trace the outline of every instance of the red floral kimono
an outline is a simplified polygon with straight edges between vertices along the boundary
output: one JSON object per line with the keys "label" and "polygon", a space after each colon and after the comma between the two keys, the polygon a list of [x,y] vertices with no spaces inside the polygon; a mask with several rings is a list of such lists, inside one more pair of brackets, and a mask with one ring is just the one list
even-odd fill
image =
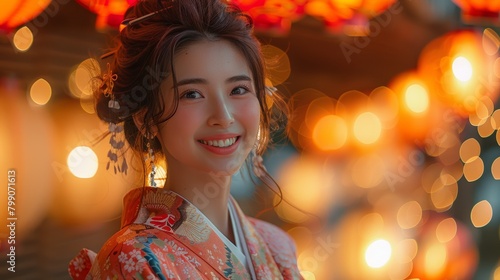
{"label": "red floral kimono", "polygon": [[211,223],[194,205],[175,193],[164,189],[147,187],[133,190],[124,197],[124,212],[122,218],[122,228],[105,243],[98,254],[86,249],[82,250],[69,264],[69,273],[75,279],[252,279],[302,279],[297,267],[295,248],[292,239],[279,228],[268,223],[245,216],[232,198],[228,204],[236,241],[236,245],[231,242],[216,229]]}

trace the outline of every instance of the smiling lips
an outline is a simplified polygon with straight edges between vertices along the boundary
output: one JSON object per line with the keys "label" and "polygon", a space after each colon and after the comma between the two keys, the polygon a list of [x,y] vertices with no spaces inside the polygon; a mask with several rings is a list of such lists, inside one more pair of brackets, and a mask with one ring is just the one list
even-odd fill
{"label": "smiling lips", "polygon": [[226,155],[230,154],[235,151],[238,146],[239,142],[240,136],[235,136],[233,137],[229,137],[220,139],[216,139],[204,140],[205,139],[198,140],[198,143],[202,144],[203,147],[209,151],[216,154],[221,155]]}
{"label": "smiling lips", "polygon": [[216,147],[227,147],[232,145],[236,142],[237,138],[238,137],[233,137],[223,140],[200,140],[200,142],[206,145],[208,145]]}

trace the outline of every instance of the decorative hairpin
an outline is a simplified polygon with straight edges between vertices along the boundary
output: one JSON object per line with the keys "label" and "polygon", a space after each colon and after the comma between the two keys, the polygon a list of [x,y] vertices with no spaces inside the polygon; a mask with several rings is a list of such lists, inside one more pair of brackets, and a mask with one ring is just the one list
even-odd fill
{"label": "decorative hairpin", "polygon": [[[121,165],[117,164],[119,156],[118,154],[120,150],[124,147],[125,143],[123,136],[119,137],[123,131],[123,125],[110,122],[108,128],[111,134],[109,142],[111,147],[107,155],[109,160],[106,166],[106,170],[109,170],[112,161],[115,175],[118,172],[122,173],[127,174],[128,167],[125,156],[124,157],[122,153],[123,159]],[[117,110],[120,109],[120,104],[115,98],[113,91],[114,83],[118,78],[117,74],[113,74],[109,63],[107,63],[107,73],[103,75],[103,79],[100,87],[102,90],[105,97],[109,97],[110,99],[108,102],[108,108]]]}
{"label": "decorative hairpin", "polygon": [[[169,6],[150,13],[139,17],[137,18],[132,18],[124,19],[121,23],[119,27],[119,31],[121,32],[125,28],[133,26],[151,17],[159,13],[167,10],[171,8],[174,1],[172,0]],[[104,59],[113,55],[117,52],[114,50],[104,54],[99,58]]]}
{"label": "decorative hairpin", "polygon": [[119,105],[118,101],[115,100],[115,96],[112,92],[114,85],[114,83],[117,79],[117,74],[113,74],[109,63],[107,63],[107,73],[103,75],[103,79],[102,81],[101,88],[105,97],[110,97],[110,99],[108,103],[108,108],[113,109],[120,109],[120,105]]}
{"label": "decorative hairpin", "polygon": [[[124,19],[120,25],[120,31],[124,28],[128,26],[132,26],[149,18],[159,13],[167,10],[171,8],[173,6],[171,5],[167,7],[150,13],[137,18],[134,18]],[[173,2],[175,1],[170,1]]]}

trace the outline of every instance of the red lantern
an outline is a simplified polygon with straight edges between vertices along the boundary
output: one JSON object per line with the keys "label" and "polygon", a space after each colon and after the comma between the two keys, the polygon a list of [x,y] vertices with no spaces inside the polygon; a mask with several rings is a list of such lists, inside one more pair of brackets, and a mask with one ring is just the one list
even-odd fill
{"label": "red lantern", "polygon": [[306,5],[305,12],[310,15],[315,16],[323,20],[328,28],[333,31],[338,31],[343,27],[347,25],[357,27],[357,29],[361,29],[360,35],[366,35],[368,32],[368,20],[373,17],[379,15],[397,1],[393,0],[386,0],[382,1],[378,0],[359,0],[355,1],[339,0],[309,0]]}
{"label": "red lantern", "polygon": [[257,29],[269,29],[283,33],[289,30],[292,22],[302,18],[303,15],[310,15],[318,18],[325,22],[326,26],[332,30],[339,30],[344,24],[357,25],[362,25],[365,30],[367,29],[367,23],[368,19],[381,13],[393,4],[396,0],[359,0],[355,1],[337,0],[232,0],[230,2],[236,5],[249,14],[254,20],[255,25]]}
{"label": "red lantern", "polygon": [[290,29],[292,21],[300,19],[304,13],[304,5],[308,0],[231,0],[230,3],[237,6],[251,16],[257,29],[274,31],[278,33],[285,33]]}
{"label": "red lantern", "polygon": [[462,9],[462,16],[463,20],[468,22],[483,21],[487,21],[494,22],[498,24],[500,21],[500,2],[496,1],[484,0],[451,0],[455,3]]}
{"label": "red lantern", "polygon": [[101,30],[105,29],[109,27],[118,28],[128,7],[135,4],[138,0],[77,0],[80,4],[94,13],[98,15],[96,22],[96,29]]}
{"label": "red lantern", "polygon": [[7,32],[31,20],[41,13],[49,4],[52,0],[11,0],[9,1],[3,1],[0,5],[0,31]]}

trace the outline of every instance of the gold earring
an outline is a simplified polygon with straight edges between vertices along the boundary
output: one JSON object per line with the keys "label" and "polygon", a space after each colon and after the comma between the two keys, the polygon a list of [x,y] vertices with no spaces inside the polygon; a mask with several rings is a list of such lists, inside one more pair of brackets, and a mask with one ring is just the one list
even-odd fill
{"label": "gold earring", "polygon": [[151,135],[148,132],[147,137],[148,140],[146,146],[147,144],[148,155],[145,159],[147,165],[148,159],[150,163],[151,172],[149,174],[149,183],[151,187],[157,187],[157,185],[155,181],[156,170],[156,166],[154,161],[155,159],[154,151],[151,144],[155,136]]}

